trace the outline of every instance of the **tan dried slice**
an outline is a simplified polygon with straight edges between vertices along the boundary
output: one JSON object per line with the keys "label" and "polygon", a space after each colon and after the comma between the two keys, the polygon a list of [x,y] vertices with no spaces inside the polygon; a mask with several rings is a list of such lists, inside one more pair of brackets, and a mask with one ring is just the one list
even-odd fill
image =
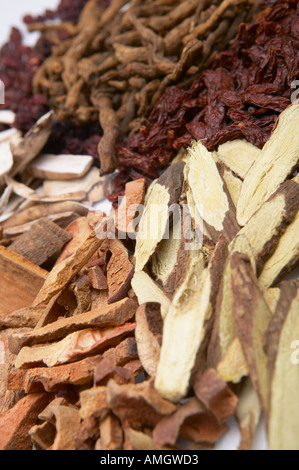
{"label": "tan dried slice", "polygon": [[175,445],[179,437],[198,443],[205,442],[216,442],[220,437],[227,430],[226,426],[220,425],[214,417],[210,414],[202,403],[195,397],[193,397],[184,404],[179,406],[176,411],[169,416],[163,417],[156,426],[153,432],[154,443],[161,446],[170,445]]}
{"label": "tan dried slice", "polygon": [[172,401],[177,401],[186,396],[201,362],[203,358],[201,351],[210,332],[212,315],[214,308],[215,300],[226,257],[226,240],[220,238],[209,266],[203,270],[201,257],[195,255],[186,276],[185,282],[181,285],[175,294],[164,322],[161,352],[155,380],[155,387],[163,397]]}
{"label": "tan dried slice", "polygon": [[[93,230],[85,240],[69,258],[67,258],[60,263],[56,265],[50,273],[35,300],[34,305],[38,305],[41,303],[46,303],[56,294],[64,288],[83,267],[100,247],[105,239],[103,234],[101,239],[101,231]],[[101,226],[104,227],[105,223],[109,223],[109,218],[104,218]]]}
{"label": "tan dried slice", "polygon": [[19,143],[20,143],[22,136],[22,132],[17,129],[13,128],[11,128],[4,131],[0,132],[0,143],[8,141],[13,145],[15,146]]}
{"label": "tan dried slice", "polygon": [[299,450],[298,436],[299,428],[299,419],[297,402],[299,382],[298,367],[298,349],[299,327],[298,317],[299,305],[299,282],[298,281],[286,281],[281,283],[281,293],[275,314],[269,325],[267,336],[267,350],[269,361],[271,381],[270,403],[268,421],[268,437],[270,450]]}
{"label": "tan dried slice", "polygon": [[107,385],[108,391],[108,402],[114,414],[120,419],[122,423],[134,426],[134,424],[138,426],[141,421],[144,427],[149,427],[153,428],[163,416],[172,414],[175,410],[177,406],[162,398],[155,389],[151,379],[141,383],[133,384],[118,385],[114,380],[110,380]]}
{"label": "tan dried slice", "polygon": [[269,287],[278,283],[283,277],[294,269],[299,263],[299,243],[298,239],[299,221],[299,210],[295,218],[288,226],[280,238],[277,247],[272,255],[265,263],[259,277],[259,284],[262,289]]}
{"label": "tan dried slice", "polygon": [[259,397],[263,409],[267,414],[269,402],[269,368],[267,356],[264,350],[264,337],[271,319],[272,315],[267,304],[264,299],[263,295],[258,286],[257,280],[253,270],[248,256],[238,253],[233,253],[231,260],[231,277],[233,297],[233,304],[232,309],[238,337],[242,346],[243,352],[247,362],[252,383]]}
{"label": "tan dried slice", "polygon": [[298,163],[299,141],[299,137],[296,124],[299,117],[299,104],[293,104],[280,114],[278,122],[270,138],[264,146],[260,155],[251,167],[245,177],[237,209],[237,218],[240,225],[244,226],[250,218],[260,207],[279,187],[292,172]]}
{"label": "tan dried slice", "polygon": [[136,302],[132,299],[127,298],[101,309],[88,311],[69,317],[60,318],[56,321],[54,321],[45,326],[27,333],[22,333],[14,335],[15,342],[18,338],[23,345],[29,345],[52,341],[60,339],[77,330],[82,330],[89,327],[100,327],[104,328],[122,325],[134,317],[136,309]]}
{"label": "tan dried slice", "polygon": [[178,161],[169,167],[155,182],[147,198],[145,208],[140,221],[136,241],[135,257],[136,259],[136,271],[142,270],[154,253],[157,246],[163,238],[167,229],[171,211],[178,202],[181,194],[183,181],[183,171],[185,164],[183,161]]}
{"label": "tan dried slice", "polygon": [[139,305],[141,305],[150,302],[154,299],[158,303],[161,305],[161,314],[163,319],[165,318],[169,309],[170,305],[170,301],[169,299],[162,289],[148,274],[143,271],[136,271],[132,279],[132,287],[137,297]]}
{"label": "tan dried slice", "polygon": [[227,169],[224,169],[222,176],[234,205],[236,208],[240,196],[242,185],[243,184],[241,179],[233,174],[234,173]]}
{"label": "tan dried slice", "polygon": [[100,329],[97,328],[78,331],[66,336],[61,342],[34,345],[30,347],[26,346],[22,348],[16,359],[15,364],[15,368],[29,368],[44,364],[50,367],[75,361],[91,355],[95,355],[120,342],[125,337],[132,334],[135,328],[135,323],[129,323],[124,326],[112,328]]}
{"label": "tan dried slice", "polygon": [[91,284],[89,278],[86,274],[82,274],[68,287],[73,293],[75,297],[76,301],[76,307],[73,314],[75,316],[79,315],[90,310],[91,306]]}
{"label": "tan dried slice", "polygon": [[49,272],[35,265],[21,256],[0,245],[0,314],[6,314],[19,309],[24,308],[33,303],[35,297],[38,293],[45,281]]}
{"label": "tan dried slice", "polygon": [[51,398],[51,394],[41,393],[26,395],[21,399],[10,409],[3,413],[0,417],[0,450],[32,450],[32,444],[29,431],[36,422],[38,418],[38,414],[43,410]]}
{"label": "tan dried slice", "polygon": [[278,301],[279,301],[280,295],[280,288],[278,287],[268,288],[267,289],[263,291],[264,298],[269,308],[273,315],[275,313]]}
{"label": "tan dried slice", "polygon": [[15,164],[9,176],[13,177],[26,168],[29,163],[36,157],[38,156],[44,147],[48,140],[50,136],[52,129],[52,125],[53,113],[54,112],[50,111],[39,119],[36,123],[27,133],[24,137],[19,144],[12,149],[15,162]]}
{"label": "tan dried slice", "polygon": [[220,361],[217,366],[217,371],[219,375],[224,381],[234,383],[239,383],[242,378],[248,376],[249,372],[248,366],[239,340],[237,336],[231,341],[228,347],[224,356]]}
{"label": "tan dried slice", "polygon": [[238,398],[232,391],[227,384],[217,373],[215,369],[206,369],[204,373],[194,385],[193,389],[196,396],[213,415],[221,425],[224,423],[233,416],[238,402]]}
{"label": "tan dried slice", "polygon": [[219,159],[223,163],[234,173],[243,179],[248,171],[252,165],[260,156],[261,150],[257,147],[245,140],[238,139],[231,141],[229,141],[219,146],[217,150]]}
{"label": "tan dried slice", "polygon": [[5,180],[7,184],[14,192],[16,194],[25,199],[35,202],[51,203],[63,201],[81,201],[85,199],[86,195],[84,191],[77,192],[73,193],[58,195],[46,196],[24,184],[19,182],[12,178],[6,175]]}
{"label": "tan dried slice", "polygon": [[108,289],[108,286],[107,279],[104,274],[102,270],[99,266],[94,266],[90,268],[89,267],[87,274],[91,283],[92,287],[97,290],[104,290]]}
{"label": "tan dried slice", "polygon": [[9,249],[23,256],[37,266],[42,266],[47,261],[56,255],[58,256],[65,244],[71,240],[71,235],[63,230],[56,224],[46,219],[42,219],[34,223],[28,231],[21,235],[10,245]]}
{"label": "tan dried slice", "polygon": [[139,306],[136,312],[136,326],[135,335],[139,358],[145,370],[150,376],[154,376],[156,373],[157,365],[159,360],[161,347],[163,326],[161,313],[160,312],[160,305],[156,303],[149,303]]}
{"label": "tan dried slice", "polygon": [[299,183],[294,179],[284,182],[276,192],[267,201],[263,203],[259,209],[251,218],[239,233],[246,236],[251,246],[257,265],[257,271],[258,277],[264,265],[264,264],[274,251],[278,244],[281,238],[291,222],[295,219],[299,209]]}
{"label": "tan dried slice", "polygon": [[79,178],[83,177],[90,169],[93,162],[93,157],[86,155],[64,155],[41,154],[29,165],[28,170],[32,176],[43,179],[52,180],[65,180]]}
{"label": "tan dried slice", "polygon": [[212,153],[207,150],[201,142],[194,142],[192,146],[188,150],[189,159],[186,165],[186,171],[185,173],[187,182],[191,190],[193,199],[197,210],[214,242],[218,240],[220,233],[224,232],[230,241],[239,230],[235,215],[235,209],[225,184],[221,177],[214,159]]}
{"label": "tan dried slice", "polygon": [[49,197],[54,196],[65,195],[79,193],[85,193],[84,200],[93,201],[94,199],[93,195],[97,189],[97,195],[96,202],[106,198],[110,190],[111,182],[109,177],[100,177],[98,169],[94,167],[89,170],[85,176],[71,180],[47,180],[43,182],[42,194]]}
{"label": "tan dried slice", "polygon": [[[232,312],[233,301],[232,284],[231,278],[232,274],[231,269],[231,261],[233,254],[237,252],[245,254],[249,257],[253,269],[255,272],[255,261],[250,244],[244,235],[238,235],[229,246],[229,255],[225,265],[224,271],[217,297],[215,313],[215,320],[211,337],[208,348],[208,359],[209,367],[216,368],[221,377],[225,380],[230,379],[227,381],[238,382],[242,378],[239,373],[247,375],[248,370],[242,350],[237,337],[235,324]],[[235,353],[239,350],[239,354]]]}
{"label": "tan dried slice", "polygon": [[249,377],[247,377],[242,385],[241,391],[238,394],[238,399],[239,399],[235,414],[237,419],[241,435],[241,440],[239,446],[239,450],[252,450],[253,440],[255,436],[257,427],[261,416],[262,410],[259,398],[253,386]]}

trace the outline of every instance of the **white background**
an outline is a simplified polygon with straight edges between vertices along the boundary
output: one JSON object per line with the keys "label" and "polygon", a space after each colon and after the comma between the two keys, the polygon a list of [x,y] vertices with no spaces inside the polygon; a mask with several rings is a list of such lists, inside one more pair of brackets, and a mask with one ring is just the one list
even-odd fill
{"label": "white background", "polygon": [[[23,15],[30,14],[35,15],[43,13],[46,8],[51,9],[55,9],[59,3],[59,0],[0,0],[0,45],[2,45],[8,38],[11,27],[14,26],[19,27],[25,34],[24,41],[29,45],[34,44],[38,33],[31,33],[26,36],[26,27],[22,22]],[[239,442],[239,435],[237,426],[233,419],[228,422],[231,431],[223,436],[217,445],[217,449],[224,450],[235,450]],[[254,450],[262,450],[266,449],[266,441],[263,422],[260,424],[254,444]]]}

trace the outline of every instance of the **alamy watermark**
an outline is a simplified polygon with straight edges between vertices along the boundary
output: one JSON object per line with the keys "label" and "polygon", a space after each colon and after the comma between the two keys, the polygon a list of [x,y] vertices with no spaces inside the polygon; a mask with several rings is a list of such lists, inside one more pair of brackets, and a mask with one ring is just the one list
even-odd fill
{"label": "alamy watermark", "polygon": [[98,238],[118,239],[122,240],[128,238],[135,241],[138,235],[138,240],[185,240],[184,248],[186,251],[201,248],[203,241],[203,219],[202,217],[203,209],[202,205],[194,206],[192,216],[188,204],[173,204],[169,206],[165,204],[152,204],[146,207],[141,204],[138,205],[134,204],[127,207],[125,198],[120,198],[118,205],[119,209],[115,211],[113,209],[109,216],[100,221],[96,228],[96,233]]}
{"label": "alamy watermark", "polygon": [[294,350],[291,355],[291,363],[294,365],[299,365],[299,340],[294,340],[291,344],[291,349],[293,349]]}
{"label": "alamy watermark", "polygon": [[2,80],[0,80],[0,105],[6,104],[5,103],[5,88],[4,84]]}

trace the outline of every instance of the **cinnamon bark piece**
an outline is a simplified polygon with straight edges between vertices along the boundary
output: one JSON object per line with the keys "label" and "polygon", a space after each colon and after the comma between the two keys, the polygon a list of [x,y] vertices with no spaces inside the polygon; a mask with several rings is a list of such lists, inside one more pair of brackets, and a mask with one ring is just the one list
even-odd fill
{"label": "cinnamon bark piece", "polygon": [[14,407],[4,412],[0,417],[0,450],[31,450],[32,444],[29,432],[30,428],[38,421],[38,415],[45,407],[51,399],[51,394],[43,393],[33,394],[27,395],[18,401]]}
{"label": "cinnamon bark piece", "polygon": [[264,146],[261,153],[246,175],[243,185],[237,209],[237,218],[240,225],[244,226],[250,218],[269,197],[273,194],[292,172],[298,163],[299,139],[296,126],[299,116],[299,104],[292,104],[284,111],[280,115],[276,126],[270,138]]}
{"label": "cinnamon bark piece", "polygon": [[220,424],[224,424],[227,420],[233,416],[238,402],[238,398],[232,391],[227,384],[217,373],[215,369],[206,369],[206,370],[197,382],[194,384],[193,389],[196,396],[214,416]]}
{"label": "cinnamon bark piece", "polygon": [[142,270],[147,263],[164,236],[168,236],[166,232],[171,212],[179,201],[181,194],[183,182],[183,172],[185,164],[182,160],[171,165],[155,182],[150,191],[146,199],[145,208],[140,221],[136,241],[135,257],[136,259],[136,271]]}
{"label": "cinnamon bark piece", "polygon": [[268,358],[264,350],[264,337],[272,317],[271,313],[258,286],[257,280],[253,270],[248,256],[238,253],[233,253],[231,260],[231,277],[233,297],[233,304],[232,309],[238,337],[242,346],[243,352],[247,362],[252,383],[259,397],[263,410],[267,413],[269,405],[269,398],[270,382]]}
{"label": "cinnamon bark piece", "polygon": [[133,334],[136,325],[133,323],[129,323],[123,326],[112,328],[100,329],[96,328],[92,329],[90,328],[73,333],[67,336],[59,342],[34,345],[30,347],[26,346],[23,347],[17,357],[15,363],[15,368],[30,368],[33,366],[39,366],[44,364],[50,367],[76,361],[88,356],[94,355],[104,351],[108,348],[116,345],[124,338]]}
{"label": "cinnamon bark piece", "polygon": [[87,274],[91,283],[92,287],[97,290],[104,290],[108,289],[108,286],[107,279],[104,274],[102,270],[99,266],[94,266],[90,268],[89,267]]}
{"label": "cinnamon bark piece", "polygon": [[87,359],[83,359],[83,360],[68,364],[64,364],[56,367],[38,367],[25,371],[24,380],[24,389],[26,393],[35,393],[42,390],[49,392],[56,392],[65,388],[67,384],[76,385],[89,384],[93,379],[95,365]]}
{"label": "cinnamon bark piece", "polygon": [[106,271],[107,271],[107,279],[109,294],[108,304],[112,304],[124,298],[131,287],[131,282],[135,269],[129,258],[128,250],[125,247],[120,240],[114,239],[116,240],[109,240],[108,248],[108,252],[110,256]]}
{"label": "cinnamon bark piece", "polygon": [[270,401],[268,421],[267,426],[269,445],[269,450],[294,450],[299,448],[298,433],[298,420],[297,393],[299,384],[298,375],[298,348],[299,326],[298,320],[299,302],[299,283],[297,279],[296,281],[285,281],[280,284],[280,298],[277,305],[276,311],[269,325],[267,333],[267,353],[269,362],[270,374]]}
{"label": "cinnamon bark piece", "polygon": [[48,275],[49,272],[35,265],[20,255],[0,245],[0,295],[1,299],[0,306],[0,311],[2,315],[16,310],[27,307],[33,303],[34,299],[43,285]]}
{"label": "cinnamon bark piece", "polygon": [[62,451],[67,451],[76,450],[74,436],[80,428],[80,417],[79,410],[69,406],[60,405],[53,407],[53,411],[55,418],[56,435],[51,450]]}
{"label": "cinnamon bark piece", "polygon": [[102,231],[106,223],[109,223],[109,216],[108,218],[104,218],[97,229],[92,231],[85,240],[76,250],[72,255],[55,266],[47,278],[42,288],[35,299],[34,305],[38,305],[41,303],[47,303],[55,295],[65,287],[72,279],[84,266],[88,262],[95,252],[99,249],[107,235],[107,234]]}
{"label": "cinnamon bark piece", "polygon": [[29,345],[58,340],[75,331],[91,327],[103,328],[119,326],[130,320],[134,317],[137,305],[135,300],[127,298],[101,309],[88,311],[69,317],[61,318],[42,327],[33,329],[32,331],[14,336],[16,342],[17,338],[23,345]]}
{"label": "cinnamon bark piece", "polygon": [[218,169],[214,159],[212,153],[207,150],[201,142],[194,142],[188,150],[189,159],[186,165],[186,180],[191,190],[196,209],[203,221],[214,242],[218,240],[220,234],[223,232],[228,240],[232,240],[240,228],[236,220],[235,208],[228,191]]}
{"label": "cinnamon bark piece", "polygon": [[114,414],[120,419],[122,423],[132,425],[142,423],[144,427],[148,426],[152,428],[158,423],[162,416],[168,415],[174,412],[177,406],[162,398],[153,386],[153,381],[149,380],[141,383],[119,385],[112,379],[107,383],[108,393],[108,402]]}
{"label": "cinnamon bark piece", "polygon": [[9,249],[23,256],[37,266],[41,266],[55,255],[59,255],[65,244],[71,240],[71,235],[63,230],[56,224],[46,219],[41,219],[32,225],[30,229],[22,235],[17,238],[10,246]]}
{"label": "cinnamon bark piece", "polygon": [[100,433],[101,437],[96,444],[96,450],[105,450],[111,451],[122,450],[123,438],[123,431],[120,423],[118,419],[114,414],[110,412],[104,419],[100,421]]}

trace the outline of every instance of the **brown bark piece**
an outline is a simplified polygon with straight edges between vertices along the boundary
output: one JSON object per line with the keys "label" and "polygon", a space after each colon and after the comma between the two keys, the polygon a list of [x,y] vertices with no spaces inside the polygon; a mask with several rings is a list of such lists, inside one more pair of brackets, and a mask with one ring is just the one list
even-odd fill
{"label": "brown bark piece", "polygon": [[43,389],[48,392],[56,392],[65,388],[65,386],[69,384],[74,385],[78,385],[87,384],[93,380],[95,365],[87,359],[83,359],[83,360],[72,363],[54,367],[41,367],[30,369],[26,371],[23,380],[23,387],[26,393],[34,393],[40,391]]}
{"label": "brown bark piece", "polygon": [[107,265],[107,280],[109,292],[108,304],[112,304],[123,299],[127,294],[131,287],[131,282],[135,269],[129,258],[128,252],[120,240],[109,240],[108,252],[111,256]]}
{"label": "brown bark piece", "polygon": [[215,369],[207,369],[197,382],[194,384],[193,389],[197,397],[214,416],[220,424],[225,423],[228,419],[234,415],[235,409],[238,402],[238,398],[231,390],[227,384],[217,373]]}
{"label": "brown bark piece", "polygon": [[65,406],[62,405],[53,407],[53,410],[55,418],[56,432],[56,436],[53,444],[51,450],[61,451],[65,451],[76,450],[74,436],[80,428],[80,417],[79,410],[74,409],[73,407]]}
{"label": "brown bark piece", "polygon": [[70,334],[60,341],[55,343],[38,344],[30,347],[24,346],[21,350],[16,359],[15,368],[29,368],[44,364],[50,367],[75,361],[93,355],[98,354],[110,347],[113,347],[126,337],[133,334],[136,325],[133,323],[129,323],[123,326],[113,328],[101,329],[96,328],[92,329],[91,328]]}
{"label": "brown bark piece", "polygon": [[4,412],[0,417],[0,450],[31,450],[32,445],[29,433],[30,428],[35,424],[38,418],[38,415],[51,399],[51,394],[39,393],[25,396],[12,408]]}
{"label": "brown bark piece", "polygon": [[162,446],[167,445],[175,445],[179,437],[190,439],[198,443],[203,442],[216,442],[223,433],[227,430],[226,426],[220,425],[214,417],[208,413],[206,409],[195,396],[184,404],[179,406],[175,412],[169,416],[163,417],[157,424],[153,432],[154,443]]}
{"label": "brown bark piece", "polygon": [[0,245],[0,311],[2,315],[22,308],[27,307],[33,303],[35,297],[43,285],[48,274],[48,272],[30,262],[23,257]]}
{"label": "brown bark piece", "polygon": [[35,299],[34,305],[38,305],[42,303],[46,303],[69,283],[75,275],[79,273],[80,271],[90,259],[97,250],[99,249],[107,235],[104,231],[105,225],[111,219],[107,218],[102,221],[97,229],[92,231],[81,245],[76,250],[73,254],[54,267],[47,278],[42,288]]}
{"label": "brown bark piece", "polygon": [[123,439],[123,431],[120,423],[118,419],[110,412],[100,423],[100,433],[101,437],[96,444],[96,450],[107,450],[114,451],[122,449]]}
{"label": "brown bark piece", "polygon": [[122,422],[134,426],[134,424],[138,426],[140,422],[143,423],[143,426],[148,426],[152,428],[156,425],[163,415],[168,415],[174,412],[176,406],[170,402],[162,398],[155,389],[152,381],[148,381],[137,384],[118,385],[115,381],[111,380],[107,384],[108,392],[108,402],[113,412]]}
{"label": "brown bark piece", "polygon": [[34,264],[40,266],[50,259],[55,255],[59,255],[65,244],[71,240],[71,235],[63,230],[56,224],[46,219],[41,219],[32,225],[30,229],[15,240],[10,246],[10,250],[11,250],[23,256]]}
{"label": "brown bark piece", "polygon": [[88,237],[92,231],[88,223],[88,217],[79,217],[67,226],[68,227],[64,230],[71,235],[71,239],[64,248],[61,254],[55,263],[58,264],[73,254],[76,250],[82,243],[82,241]]}
{"label": "brown bark piece", "polygon": [[38,329],[35,329],[26,333],[14,334],[15,342],[19,340],[21,344],[26,345],[48,342],[60,339],[77,330],[93,327],[100,327],[105,328],[118,326],[123,324],[130,320],[134,317],[136,309],[136,302],[132,299],[126,298],[104,309],[101,309],[89,311],[69,317],[61,318],[56,321]]}
{"label": "brown bark piece", "polygon": [[102,270],[99,266],[94,266],[90,268],[89,267],[87,274],[90,280],[92,287],[97,290],[104,290],[108,289],[108,285],[107,280]]}
{"label": "brown bark piece", "polygon": [[144,179],[140,179],[127,183],[125,187],[125,194],[117,210],[117,228],[120,234],[125,235],[125,234],[132,238],[136,237],[136,224],[134,220],[136,216],[138,209],[142,205],[144,201],[145,193],[146,188]]}

